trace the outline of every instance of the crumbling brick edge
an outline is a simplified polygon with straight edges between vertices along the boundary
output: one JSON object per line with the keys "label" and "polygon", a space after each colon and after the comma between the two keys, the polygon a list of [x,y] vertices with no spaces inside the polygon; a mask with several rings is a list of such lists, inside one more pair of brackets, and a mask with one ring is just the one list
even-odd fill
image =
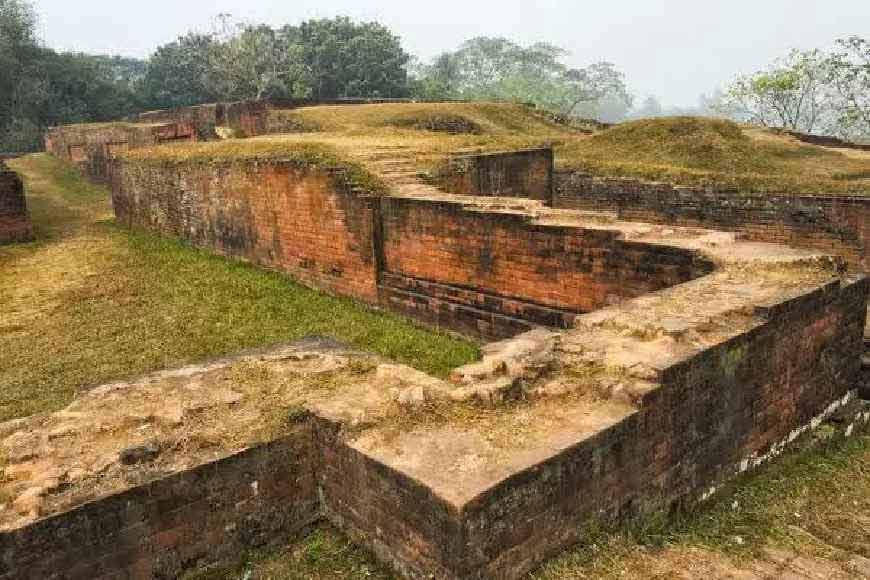
{"label": "crumbling brick edge", "polygon": [[[248,550],[281,545],[303,536],[321,521],[333,523],[403,575],[412,578],[451,578],[450,574],[423,575],[418,567],[397,556],[391,542],[359,531],[345,515],[329,507],[335,505],[325,496],[323,457],[359,453],[343,443],[338,425],[309,414],[300,417],[291,433],[279,439],[90,502],[16,530],[0,532],[0,579],[70,578],[77,579],[115,578],[120,573],[132,578],[172,578],[186,570],[236,562]],[[750,455],[729,468],[732,477],[751,471],[777,457],[833,416],[840,413],[834,436],[850,437],[870,429],[870,405],[858,398],[858,390],[851,390],[761,455]],[[700,491],[686,503],[705,502],[723,486],[717,485]],[[374,469],[398,478],[405,477],[380,463]]]}

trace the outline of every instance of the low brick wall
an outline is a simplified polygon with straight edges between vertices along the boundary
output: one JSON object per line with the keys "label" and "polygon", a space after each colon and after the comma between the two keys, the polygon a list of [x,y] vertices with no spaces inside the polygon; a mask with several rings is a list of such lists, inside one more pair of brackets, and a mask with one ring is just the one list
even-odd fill
{"label": "low brick wall", "polygon": [[513,197],[534,199],[549,202],[552,196],[553,166],[553,151],[549,148],[475,155],[456,156],[449,159],[435,171],[434,179],[441,188],[451,193],[462,195]]}
{"label": "low brick wall", "polygon": [[870,151],[870,144],[865,144],[850,142],[836,137],[820,135],[808,134],[795,131],[785,131],[783,132],[803,142],[815,145],[828,147],[852,149],[866,151]]}
{"label": "low brick wall", "polygon": [[661,371],[660,387],[644,397],[639,409],[624,420],[523,469],[466,502],[456,504],[395,467],[386,466],[351,448],[327,456],[322,482],[328,517],[410,578],[518,578],[556,552],[584,538],[590,524],[623,520],[660,510],[668,510],[706,498],[722,483],[782,452],[789,442],[853,399],[860,370],[863,318],[870,283],[866,279],[842,285],[838,281],[799,297],[758,309],[759,325]]}
{"label": "low brick wall", "polygon": [[677,284],[709,272],[713,265],[689,250],[619,240],[617,232],[532,224],[528,216],[464,209],[460,203],[363,195],[340,186],[342,179],[286,162],[263,162],[158,164],[120,160],[115,171],[113,202],[118,222],[128,227],[142,228],[189,241],[195,245],[285,272],[313,287],[383,305],[430,323],[490,338],[511,336],[539,324],[567,328],[576,314]]}
{"label": "low brick wall", "polygon": [[0,580],[27,580],[69,579],[78,580],[176,578],[184,569],[234,559],[250,548],[282,544],[321,518],[316,488],[315,468],[320,456],[315,449],[312,424],[306,421],[282,439],[194,468],[132,487],[128,491],[92,501],[77,508],[12,531],[0,532]]}
{"label": "low brick wall", "polygon": [[45,136],[45,147],[47,152],[76,166],[85,175],[98,183],[108,183],[111,178],[111,165],[114,158],[127,150],[175,141],[191,141],[197,139],[194,126],[189,122],[173,123],[158,124],[107,123],[63,126],[50,129]]}
{"label": "low brick wall", "polygon": [[142,113],[135,117],[137,121],[147,123],[190,123],[195,127],[198,137],[205,140],[217,138],[215,127],[228,127],[236,131],[239,137],[250,137],[284,131],[282,127],[270,124],[270,112],[277,110],[289,110],[304,107],[332,105],[354,105],[388,103],[410,103],[419,101],[408,99],[380,99],[352,98],[330,99],[303,99],[266,99],[204,104]]}
{"label": "low brick wall", "polygon": [[739,194],[735,192],[714,191],[618,178],[597,178],[583,172],[559,172],[555,179],[553,207],[616,212],[621,219],[738,231],[747,239],[822,250],[842,257],[857,271],[870,271],[870,196],[765,194]]}
{"label": "low brick wall", "polygon": [[193,163],[166,164],[138,163],[124,160],[118,163],[113,182],[113,204],[118,223],[127,227],[145,229],[187,241],[197,246],[291,274],[302,283],[338,294],[356,297],[371,303],[377,303],[377,274],[374,237],[376,199],[358,194],[341,186],[338,174],[330,175],[289,162]]}
{"label": "low brick wall", "polygon": [[713,265],[694,252],[677,248],[620,240],[619,232],[534,224],[527,215],[467,210],[461,203],[386,197],[381,200],[384,274],[382,292],[389,306],[413,316],[445,326],[493,338],[511,335],[529,323],[568,328],[576,315],[686,281],[710,272]]}
{"label": "low brick wall", "polygon": [[27,210],[23,184],[21,178],[0,160],[0,244],[29,241],[33,239],[33,232],[31,222]]}

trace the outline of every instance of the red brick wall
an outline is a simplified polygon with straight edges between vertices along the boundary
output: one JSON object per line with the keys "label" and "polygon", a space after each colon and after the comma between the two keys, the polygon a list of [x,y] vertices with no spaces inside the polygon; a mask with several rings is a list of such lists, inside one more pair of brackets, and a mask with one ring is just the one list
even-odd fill
{"label": "red brick wall", "polygon": [[118,221],[127,226],[147,229],[189,241],[195,245],[286,272],[309,285],[372,302],[377,302],[377,282],[373,227],[376,200],[340,189],[331,175],[299,168],[291,163],[201,164],[141,164],[124,160],[118,163],[113,184],[113,203]]}
{"label": "red brick wall", "polygon": [[520,151],[460,156],[451,158],[435,171],[435,179],[441,188],[448,192],[460,195],[515,197],[535,199],[549,203],[552,197],[553,155],[552,148]]}
{"label": "red brick wall", "polygon": [[87,580],[175,578],[184,570],[195,566],[233,560],[250,548],[284,543],[321,517],[316,489],[315,468],[319,458],[315,450],[312,425],[305,422],[284,438],[199,467],[134,487],[123,493],[95,500],[72,510],[13,531],[0,532],[0,580],[37,580],[64,579]]}
{"label": "red brick wall", "polygon": [[160,125],[145,124],[139,125],[128,123],[81,125],[74,125],[51,128],[45,135],[45,148],[48,153],[76,165],[82,173],[97,182],[106,183],[110,181],[111,164],[115,156],[127,150],[175,141],[193,141],[197,139],[194,126],[188,122],[174,122]]}
{"label": "red brick wall", "polygon": [[740,231],[747,239],[817,249],[842,256],[857,270],[870,271],[870,196],[797,195],[785,194],[739,194],[734,192],[712,191],[618,178],[595,178],[581,172],[564,172],[556,175],[554,194],[554,207],[615,212],[623,219]]}
{"label": "red brick wall", "polygon": [[[416,282],[417,293],[433,296],[436,290],[419,282],[432,282],[466,290],[467,296],[454,296],[454,301],[524,319],[521,307],[501,304],[499,300],[518,301],[567,312],[586,312],[636,296],[683,282],[709,272],[713,266],[691,251],[620,240],[616,232],[531,224],[525,216],[492,212],[470,211],[456,203],[397,198],[383,198],[382,205],[384,272]],[[419,310],[426,310],[427,304],[419,301]]]}
{"label": "red brick wall", "polygon": [[[527,569],[558,548],[557,537],[565,545],[582,539],[583,523],[595,518],[607,520],[624,519],[693,501],[736,475],[745,459],[775,452],[775,444],[787,443],[793,431],[806,425],[857,386],[865,311],[869,285],[867,279],[841,289],[839,282],[767,310],[759,309],[758,314],[768,319],[760,326],[671,367],[662,372],[662,387],[646,396],[639,412],[595,437],[526,472],[519,473],[475,502],[475,508],[467,513],[469,553],[499,556],[488,563],[480,562],[495,578],[506,572]],[[505,505],[511,505],[510,519],[502,521]]]}
{"label": "red brick wall", "polygon": [[757,310],[758,326],[661,371],[661,387],[645,396],[638,411],[617,424],[515,474],[464,504],[453,505],[402,473],[352,449],[340,448],[324,457],[324,497],[326,515],[374,550],[381,558],[418,577],[475,578],[517,578],[559,550],[583,539],[590,527],[691,503],[742,471],[781,451],[798,431],[845,399],[858,382],[864,316],[870,283],[865,279],[855,283],[834,283],[798,298]]}
{"label": "red brick wall", "polygon": [[33,238],[33,232],[26,206],[23,183],[19,176],[14,172],[8,169],[2,161],[0,161],[0,244],[29,241]]}

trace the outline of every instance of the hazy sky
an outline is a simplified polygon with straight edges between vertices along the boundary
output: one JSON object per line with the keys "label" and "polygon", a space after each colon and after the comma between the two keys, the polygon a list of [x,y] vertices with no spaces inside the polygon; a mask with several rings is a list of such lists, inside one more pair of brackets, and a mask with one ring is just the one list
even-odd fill
{"label": "hazy sky", "polygon": [[35,0],[43,39],[55,49],[145,57],[158,46],[191,29],[208,31],[217,13],[231,13],[236,19],[278,26],[308,18],[341,15],[382,22],[402,37],[406,50],[424,58],[458,46],[463,40],[476,36],[503,36],[525,43],[547,40],[571,51],[567,61],[574,66],[601,60],[614,61],[626,74],[631,89],[640,96],[656,95],[667,105],[694,105],[699,94],[713,90],[738,72],[752,72],[792,48],[827,47],[835,38],[855,34],[870,37],[870,0],[607,0],[594,2],[546,0],[438,0],[423,2],[392,0],[362,2],[358,0],[136,0]]}

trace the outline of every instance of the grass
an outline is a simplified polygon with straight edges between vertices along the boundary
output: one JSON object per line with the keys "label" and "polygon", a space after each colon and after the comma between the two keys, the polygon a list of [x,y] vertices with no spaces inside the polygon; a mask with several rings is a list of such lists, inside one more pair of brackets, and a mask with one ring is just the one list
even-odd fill
{"label": "grass", "polygon": [[840,151],[801,143],[795,139],[759,129],[749,130],[731,121],[690,117],[675,117],[627,122],[602,131],[588,139],[571,141],[560,149],[562,163],[571,167],[582,167],[597,175],[625,176],[690,185],[734,188],[740,191],[781,192],[870,192],[870,156],[863,158],[846,155]]}
{"label": "grass", "polygon": [[0,367],[0,421],[60,408],[69,402],[77,391],[88,386],[253,347],[298,339],[310,335],[329,335],[358,348],[371,351],[440,376],[478,356],[478,345],[449,334],[421,328],[401,317],[367,309],[357,303],[304,288],[282,275],[211,255],[175,241],[119,229],[112,223],[107,190],[85,182],[65,165],[45,155],[34,155],[9,163],[25,177],[28,197],[39,239],[36,243],[0,248]]}
{"label": "grass", "polygon": [[742,192],[827,193],[870,193],[870,154],[858,154],[801,143],[794,138],[768,130],[739,125],[727,120],[692,117],[679,117],[631,121],[592,134],[549,119],[542,113],[521,105],[498,103],[439,103],[433,104],[394,104],[315,107],[273,112],[276,118],[320,130],[284,138],[309,142],[328,142],[348,156],[385,147],[393,149],[393,155],[416,158],[419,170],[429,170],[435,165],[431,158],[457,151],[496,151],[552,144],[560,169],[583,169],[599,176],[629,177],[694,186],[732,188]]}
{"label": "grass", "polygon": [[[744,570],[773,565],[770,554],[783,553],[802,556],[802,565],[814,568],[822,578],[841,572],[849,558],[870,556],[870,433],[845,439],[841,436],[826,439],[816,436],[755,473],[742,477],[712,501],[691,512],[672,518],[654,517],[614,530],[590,530],[585,542],[561,554],[528,576],[530,580],[608,579],[615,578],[651,579],[704,577],[714,568],[718,578],[746,577]],[[199,571],[187,580],[227,580],[243,578],[258,580],[339,578],[344,580],[387,579],[393,577],[368,554],[330,528],[321,528],[303,540],[278,550],[252,553],[232,567]]]}

